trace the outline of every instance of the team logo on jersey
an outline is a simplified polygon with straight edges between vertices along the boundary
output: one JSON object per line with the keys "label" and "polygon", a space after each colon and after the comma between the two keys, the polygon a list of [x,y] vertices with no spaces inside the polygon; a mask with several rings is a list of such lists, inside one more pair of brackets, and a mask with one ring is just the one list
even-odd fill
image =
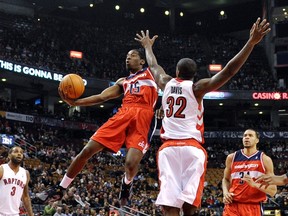
{"label": "team logo on jersey", "polygon": [[138,146],[142,147],[140,148],[145,148],[145,145],[144,141],[142,141],[138,143]]}
{"label": "team logo on jersey", "polygon": [[138,147],[139,146],[143,149],[142,152],[144,155],[146,153],[149,147],[149,144],[144,142],[145,141],[142,141],[138,143]]}
{"label": "team logo on jersey", "polygon": [[233,168],[238,169],[243,169],[256,168],[260,165],[256,164],[246,164],[248,165],[244,164],[242,165],[237,165]]}
{"label": "team logo on jersey", "polygon": [[11,184],[20,186],[22,188],[26,187],[25,186],[25,185],[22,180],[21,180],[14,178],[6,178],[8,179],[3,179],[4,185]]}

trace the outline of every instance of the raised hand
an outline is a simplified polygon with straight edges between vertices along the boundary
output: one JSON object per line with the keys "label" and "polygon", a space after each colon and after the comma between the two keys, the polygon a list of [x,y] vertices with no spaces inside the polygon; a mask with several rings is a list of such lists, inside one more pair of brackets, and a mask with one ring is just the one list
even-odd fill
{"label": "raised hand", "polygon": [[141,35],[137,33],[136,36],[136,38],[133,38],[137,41],[140,42],[143,47],[146,48],[147,46],[151,46],[152,47],[156,39],[157,37],[158,39],[158,35],[156,35],[151,38],[150,39],[149,33],[149,29],[148,31],[147,29],[145,34],[143,30],[141,30]]}
{"label": "raised hand", "polygon": [[260,187],[262,187],[262,186],[266,188],[270,185],[279,185],[279,186],[287,184],[287,178],[286,174],[280,176],[272,175],[266,175],[268,174],[260,176],[256,179],[256,183],[260,183],[261,184]]}
{"label": "raised hand", "polygon": [[261,19],[259,17],[253,25],[250,31],[250,36],[249,41],[254,45],[258,43],[262,40],[265,35],[271,31],[271,28],[269,28],[269,24],[266,19],[264,19],[260,22]]}

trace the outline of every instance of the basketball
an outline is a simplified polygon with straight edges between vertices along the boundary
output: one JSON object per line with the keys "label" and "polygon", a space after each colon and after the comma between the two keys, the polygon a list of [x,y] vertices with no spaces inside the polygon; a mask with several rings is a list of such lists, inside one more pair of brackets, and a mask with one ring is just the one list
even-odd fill
{"label": "basketball", "polygon": [[68,74],[63,77],[59,85],[60,89],[65,93],[69,99],[76,99],[80,97],[83,93],[85,89],[84,81],[83,80],[79,75],[75,74]]}

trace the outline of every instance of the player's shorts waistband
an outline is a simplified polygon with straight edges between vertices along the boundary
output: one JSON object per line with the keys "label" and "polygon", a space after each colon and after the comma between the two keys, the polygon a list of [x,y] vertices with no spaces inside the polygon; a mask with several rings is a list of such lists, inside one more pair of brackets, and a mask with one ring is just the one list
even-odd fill
{"label": "player's shorts waistband", "polygon": [[126,104],[122,104],[123,109],[124,108],[129,108],[134,107],[138,108],[136,107],[147,109],[153,110],[153,107],[150,106],[145,104],[133,103],[130,103]]}
{"label": "player's shorts waistband", "polygon": [[244,204],[255,205],[259,205],[263,203],[261,202],[245,202],[233,201],[233,203],[238,204]]}
{"label": "player's shorts waistband", "polygon": [[161,140],[164,142],[161,146],[159,150],[160,150],[167,147],[178,146],[193,146],[204,150],[205,151],[206,151],[202,145],[202,144],[197,141],[198,140],[192,139],[181,139],[177,140],[175,139],[172,139],[168,140]]}

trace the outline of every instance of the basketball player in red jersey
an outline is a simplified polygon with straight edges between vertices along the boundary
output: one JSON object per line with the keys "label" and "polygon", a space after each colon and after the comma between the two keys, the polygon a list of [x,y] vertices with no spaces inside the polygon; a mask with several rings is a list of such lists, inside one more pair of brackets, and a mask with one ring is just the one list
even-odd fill
{"label": "basketball player in red jersey", "polygon": [[162,67],[158,64],[152,48],[157,35],[151,39],[148,31],[137,34],[135,40],[139,41],[145,49],[146,57],[149,66],[159,87],[163,90],[162,104],[164,112],[164,117],[162,123],[161,136],[163,143],[158,152],[158,163],[160,187],[160,191],[155,204],[163,207],[165,216],[179,216],[181,208],[185,216],[197,215],[197,209],[201,203],[201,197],[204,185],[204,179],[206,168],[207,154],[205,150],[202,146],[204,142],[204,130],[203,115],[204,111],[203,102],[203,98],[206,93],[220,88],[236,74],[247,59],[256,44],[260,42],[265,35],[270,31],[269,24],[265,19],[261,23],[259,17],[251,29],[249,39],[240,52],[232,59],[228,63],[222,70],[211,78],[202,79],[195,83],[192,81],[196,72],[196,63],[192,59],[186,58],[181,59],[177,64],[176,71],[176,78],[173,78],[165,73]]}
{"label": "basketball player in red jersey", "polygon": [[30,173],[19,165],[22,163],[24,157],[22,148],[17,146],[10,149],[8,154],[9,162],[5,164],[0,165],[0,215],[19,215],[19,210],[21,202],[22,201],[25,208],[29,216],[34,216],[32,209],[31,202],[29,195],[29,191],[28,184],[30,180]]}
{"label": "basketball player in red jersey", "polygon": [[114,85],[105,89],[102,93],[88,97],[74,100],[68,98],[65,93],[59,88],[59,94],[64,101],[71,106],[90,106],[105,102],[105,101],[119,97],[123,94],[122,106],[114,116],[112,117],[96,131],[82,151],[77,155],[70,165],[65,175],[60,184],[60,188],[55,188],[48,192],[48,198],[59,199],[62,195],[62,188],[67,188],[76,176],[83,168],[89,159],[95,154],[105,149],[115,153],[119,151],[123,144],[125,143],[128,150],[125,161],[125,174],[122,180],[121,192],[119,197],[123,206],[130,198],[131,194],[133,177],[137,174],[140,161],[147,150],[149,146],[149,134],[150,124],[154,116],[154,107],[157,101],[158,96],[157,87],[152,74],[149,68],[143,68],[145,61],[139,50],[132,50],[128,52],[126,59],[126,67],[130,74],[128,77],[118,79]]}
{"label": "basketball player in red jersey", "polygon": [[256,178],[264,174],[268,174],[273,175],[274,173],[273,163],[270,157],[269,157],[262,152],[257,150],[257,145],[259,142],[259,133],[252,129],[248,129],[244,132],[242,140],[244,148],[228,155],[226,159],[226,167],[224,171],[224,176],[222,181],[223,195],[223,201],[225,205],[224,209],[223,216],[245,216],[249,215],[258,216],[263,216],[263,211],[261,203],[267,199],[266,193],[273,197],[275,195],[277,190],[276,186],[270,186],[266,188],[262,188],[260,183],[255,182]]}

